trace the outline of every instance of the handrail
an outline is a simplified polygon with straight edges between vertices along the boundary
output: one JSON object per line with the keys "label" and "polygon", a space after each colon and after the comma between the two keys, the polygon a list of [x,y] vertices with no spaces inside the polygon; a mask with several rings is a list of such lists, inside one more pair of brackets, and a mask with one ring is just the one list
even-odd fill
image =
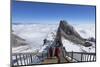
{"label": "handrail", "polygon": [[[96,53],[92,53],[86,52],[88,53],[84,52],[72,52],[74,51],[70,52],[67,52],[65,48],[63,46],[63,54],[65,58],[69,60],[69,62],[89,62],[96,61]],[[70,60],[68,59],[71,58]]]}
{"label": "handrail", "polygon": [[[96,55],[96,53],[92,53],[86,52],[73,52],[78,54],[85,54],[92,55]],[[72,52],[68,52],[66,53],[72,53]]]}
{"label": "handrail", "polygon": [[30,53],[13,53],[12,56],[12,66],[22,66],[25,65],[23,66],[27,65],[40,64],[42,60],[43,61],[46,57],[47,59],[47,53],[45,52],[41,53],[36,53],[38,54]]}
{"label": "handrail", "polygon": [[21,55],[25,54],[23,55],[31,54],[35,55],[38,54],[42,54],[42,52],[35,52],[37,53],[31,52],[27,52],[25,53],[12,53],[12,57],[14,55]]}
{"label": "handrail", "polygon": [[[38,53],[34,53],[30,52],[31,53],[13,53],[12,56],[12,65],[15,66],[20,66],[25,65],[23,66],[28,65],[39,64],[45,59],[48,57],[48,53],[44,52],[40,53],[42,52]],[[74,61],[81,62],[87,62],[96,61],[96,53],[90,53],[76,52],[66,52],[65,48],[64,50],[63,48],[62,53],[64,58],[69,62],[71,61],[72,62],[76,62]],[[70,60],[67,60],[69,59],[65,57],[67,56],[71,58]],[[37,61],[36,62],[36,60],[37,60]]]}
{"label": "handrail", "polygon": [[76,52],[67,52],[66,55],[70,57],[72,60],[72,61],[75,60],[78,62],[87,62],[96,61],[96,53],[88,53]]}

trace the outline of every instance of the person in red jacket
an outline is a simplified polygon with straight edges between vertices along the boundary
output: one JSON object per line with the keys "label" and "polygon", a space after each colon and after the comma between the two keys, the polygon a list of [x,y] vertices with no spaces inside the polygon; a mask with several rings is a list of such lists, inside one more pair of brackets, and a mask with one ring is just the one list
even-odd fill
{"label": "person in red jacket", "polygon": [[57,56],[58,62],[59,64],[60,62],[60,55],[61,51],[60,47],[61,49],[61,45],[60,41],[58,41],[56,42],[55,53],[56,58]]}
{"label": "person in red jacket", "polygon": [[59,64],[60,62],[60,49],[61,48],[57,47],[55,49],[55,56],[57,57],[58,61]]}

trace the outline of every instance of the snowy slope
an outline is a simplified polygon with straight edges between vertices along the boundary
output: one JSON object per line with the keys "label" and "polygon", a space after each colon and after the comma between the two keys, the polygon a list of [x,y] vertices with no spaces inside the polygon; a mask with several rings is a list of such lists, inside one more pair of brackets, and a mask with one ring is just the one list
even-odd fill
{"label": "snowy slope", "polygon": [[[27,45],[31,48],[28,50],[26,50],[31,52],[32,51],[43,50],[44,46],[43,45],[42,47],[44,38],[46,38],[50,40],[52,40],[54,36],[54,34],[55,34],[58,27],[58,25],[54,25],[44,24],[16,24],[18,25],[13,25],[13,27],[14,33],[23,38],[27,41],[29,45]],[[82,24],[80,25],[72,25],[76,28],[74,29],[77,30],[81,36],[85,38],[94,37],[95,39],[95,25],[93,24],[84,24],[86,25]],[[73,43],[69,41],[64,39],[63,37],[62,40],[62,41],[67,51],[71,51],[80,52],[81,50],[81,52],[85,50],[85,51],[90,52],[90,51],[93,52],[95,51],[95,47],[94,49],[95,45],[93,48],[93,46],[88,48],[86,48],[82,46],[74,44]],[[20,50],[18,50],[15,48],[12,50],[15,50],[16,49],[17,52],[20,52]],[[90,49],[91,47],[91,51]]]}
{"label": "snowy slope", "polygon": [[[95,43],[90,42],[94,45],[93,46],[87,47],[86,47],[79,44],[75,44],[67,40],[62,37],[62,42],[67,51],[72,52],[70,51],[79,52],[95,52]],[[79,25],[73,25],[76,31],[84,38],[94,37],[95,39],[95,24],[81,24]]]}
{"label": "snowy slope", "polygon": [[75,44],[63,38],[62,37],[62,41],[63,45],[68,52],[73,52],[71,51],[76,52],[91,52],[95,53],[95,44],[93,42],[93,46],[87,47],[83,46],[79,44]]}

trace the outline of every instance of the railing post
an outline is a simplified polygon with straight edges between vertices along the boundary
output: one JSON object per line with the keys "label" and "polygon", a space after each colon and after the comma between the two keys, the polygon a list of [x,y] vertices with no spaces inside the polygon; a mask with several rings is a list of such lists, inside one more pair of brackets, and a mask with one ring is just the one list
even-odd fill
{"label": "railing post", "polygon": [[81,61],[82,63],[83,54],[81,54]]}
{"label": "railing post", "polygon": [[31,54],[28,55],[29,60],[29,64],[31,64]]}
{"label": "railing post", "polygon": [[93,55],[93,60],[91,61],[95,61],[96,57],[95,59],[95,55]]}
{"label": "railing post", "polygon": [[42,57],[44,60],[44,56],[42,52]]}
{"label": "railing post", "polygon": [[32,65],[32,54],[30,54],[31,63]]}
{"label": "railing post", "polygon": [[25,64],[24,54],[22,54],[23,56],[24,66]]}
{"label": "railing post", "polygon": [[30,53],[28,57],[29,57],[29,64],[31,64],[31,60]]}
{"label": "railing post", "polygon": [[73,50],[72,53],[72,57],[71,61],[73,61]]}
{"label": "railing post", "polygon": [[20,64],[23,65],[22,63],[22,59],[21,55],[22,57],[21,53],[19,56],[20,60]]}
{"label": "railing post", "polygon": [[17,56],[16,54],[16,59],[17,65],[19,65],[17,57]]}
{"label": "railing post", "polygon": [[91,56],[93,55],[90,55],[89,61],[91,61]]}
{"label": "railing post", "polygon": [[26,58],[27,64],[28,66],[28,55],[26,53]]}
{"label": "railing post", "polygon": [[47,53],[47,59],[48,57],[48,49],[47,51],[46,55]]}
{"label": "railing post", "polygon": [[65,47],[62,48],[62,49],[64,53],[64,57],[66,57],[65,52]]}
{"label": "railing post", "polygon": [[24,65],[28,65],[27,64],[25,61],[26,56],[23,54],[24,64]]}
{"label": "railing post", "polygon": [[87,57],[86,61],[88,61],[89,55],[87,55]]}

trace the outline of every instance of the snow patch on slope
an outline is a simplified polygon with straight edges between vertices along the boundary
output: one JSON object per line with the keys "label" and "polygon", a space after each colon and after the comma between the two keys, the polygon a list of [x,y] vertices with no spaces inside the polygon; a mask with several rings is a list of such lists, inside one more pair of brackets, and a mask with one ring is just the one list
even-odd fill
{"label": "snow patch on slope", "polygon": [[72,52],[73,51],[78,52],[82,52],[80,46],[73,43],[63,38],[62,37],[62,41],[64,48],[65,46],[66,51]]}
{"label": "snow patch on slope", "polygon": [[[72,52],[70,51],[79,52],[93,52],[94,54],[95,50],[95,46],[96,48],[95,43],[92,43],[93,45],[94,46],[86,47],[79,44],[75,44],[67,40],[62,37],[62,42],[67,51]],[[94,37],[95,39],[95,24],[82,24],[78,25],[73,25],[75,29],[83,38],[87,38]]]}

